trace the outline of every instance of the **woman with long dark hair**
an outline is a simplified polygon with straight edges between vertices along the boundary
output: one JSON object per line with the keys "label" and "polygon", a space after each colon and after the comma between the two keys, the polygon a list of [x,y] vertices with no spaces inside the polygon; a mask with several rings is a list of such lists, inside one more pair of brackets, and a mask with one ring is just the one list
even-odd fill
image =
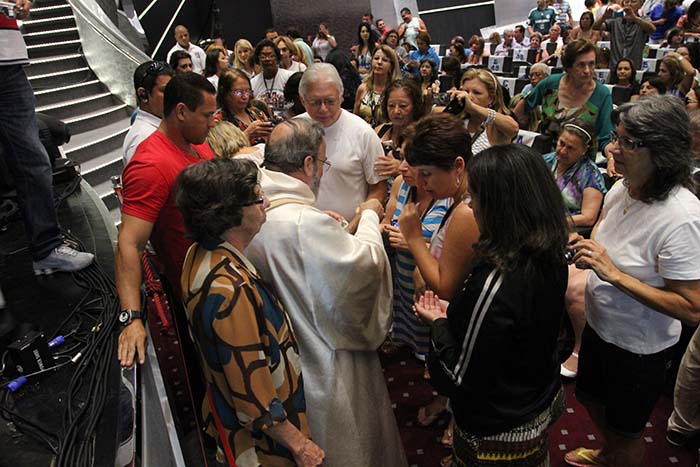
{"label": "woman with long dark hair", "polygon": [[363,78],[369,74],[372,68],[372,61],[377,42],[379,38],[372,29],[370,24],[364,22],[360,24],[358,31],[358,43],[356,57],[358,61],[358,71]]}
{"label": "woman with long dark hair", "polygon": [[546,429],[555,421],[563,407],[563,395],[559,374],[557,339],[564,310],[564,298],[567,282],[567,264],[564,256],[568,235],[568,229],[561,195],[540,154],[523,145],[508,144],[488,148],[469,161],[467,168],[469,201],[481,233],[474,246],[475,262],[468,278],[446,309],[435,293],[428,291],[415,305],[415,312],[431,326],[431,349],[429,360],[431,383],[443,394],[449,397],[455,420],[453,453],[455,465],[480,465],[479,459],[490,457],[489,465],[510,465],[517,460],[517,466],[549,466]]}

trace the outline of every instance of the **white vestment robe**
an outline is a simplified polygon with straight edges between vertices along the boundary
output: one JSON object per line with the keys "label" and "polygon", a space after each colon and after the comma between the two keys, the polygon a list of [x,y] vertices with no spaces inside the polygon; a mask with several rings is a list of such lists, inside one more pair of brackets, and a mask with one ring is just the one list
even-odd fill
{"label": "white vestment robe", "polygon": [[347,233],[338,222],[313,206],[315,198],[309,187],[300,180],[278,172],[262,169],[261,186],[271,203],[265,224],[246,250],[246,254],[265,280],[270,281],[291,318],[300,350],[308,419],[313,438],[326,452],[326,467],[403,467],[407,465],[384,377],[376,350],[382,344],[391,323],[391,270],[382,242],[377,214],[370,210],[363,211],[357,232],[354,236]]}

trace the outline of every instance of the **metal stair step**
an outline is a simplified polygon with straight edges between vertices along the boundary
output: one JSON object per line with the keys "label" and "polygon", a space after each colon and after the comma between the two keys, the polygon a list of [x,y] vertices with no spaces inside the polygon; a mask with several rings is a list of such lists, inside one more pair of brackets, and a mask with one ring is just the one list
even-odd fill
{"label": "metal stair step", "polygon": [[93,130],[114,123],[121,121],[130,116],[130,112],[128,106],[122,103],[103,108],[96,111],[63,120],[68,126],[72,134],[77,134]]}
{"label": "metal stair step", "polygon": [[81,164],[81,173],[84,179],[92,186],[96,186],[109,180],[112,175],[121,173],[123,169],[123,161],[121,147],[117,150],[112,150]]}
{"label": "metal stair step", "polygon": [[94,79],[86,81],[43,89],[38,89],[34,92],[38,106],[43,106],[60,102],[66,100],[75,99],[81,96],[104,92],[106,89],[98,79]]}
{"label": "metal stair step", "polygon": [[[62,4],[49,6],[39,6],[31,8],[29,20],[41,19],[58,16],[66,16],[72,13],[72,9],[70,5],[66,3]],[[43,2],[41,4],[43,5],[47,2]]]}
{"label": "metal stair step", "polygon": [[114,104],[114,99],[109,91],[85,96],[80,98],[69,100],[48,105],[42,106],[36,108],[37,112],[42,112],[60,119],[64,119],[73,117],[98,110]]}
{"label": "metal stair step", "polygon": [[123,140],[129,128],[129,118],[124,118],[123,120],[92,130],[76,134],[72,136],[70,142],[63,146],[67,157],[76,162],[82,164],[87,163],[92,158],[116,150],[121,158]]}
{"label": "metal stair step", "polygon": [[41,44],[49,41],[56,42],[54,41],[79,39],[79,35],[77,27],[71,27],[67,28],[53,29],[32,33],[27,33],[23,34],[24,39],[27,46]]}
{"label": "metal stair step", "polygon": [[89,67],[85,66],[75,68],[61,71],[44,73],[42,74],[28,75],[29,80],[35,92],[42,90],[49,90],[57,87],[83,83],[94,79],[95,77]]}
{"label": "metal stair step", "polygon": [[59,54],[67,54],[80,53],[82,49],[80,38],[76,39],[45,43],[27,46],[27,50],[30,58],[36,58],[52,56]]}
{"label": "metal stair step", "polygon": [[98,195],[102,200],[110,211],[114,209],[120,210],[120,206],[117,198],[114,192],[112,183],[110,178],[92,187]]}
{"label": "metal stair step", "polygon": [[71,15],[58,16],[46,18],[24,20],[22,23],[22,31],[25,33],[30,33],[55,29],[72,27],[76,27],[75,18],[71,11]]}
{"label": "metal stair step", "polygon": [[30,66],[25,69],[28,76],[33,76],[55,72],[70,70],[76,68],[86,67],[86,62],[82,54],[78,53],[73,54],[58,55],[51,57],[45,57],[30,59]]}

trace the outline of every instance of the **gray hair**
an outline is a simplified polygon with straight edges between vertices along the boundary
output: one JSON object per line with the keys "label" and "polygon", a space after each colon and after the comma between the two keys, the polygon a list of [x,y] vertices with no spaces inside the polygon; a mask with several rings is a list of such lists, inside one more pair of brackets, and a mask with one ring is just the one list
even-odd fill
{"label": "gray hair", "polygon": [[315,161],[324,136],[323,127],[317,122],[309,118],[296,118],[282,122],[279,126],[286,125],[290,127],[290,131],[283,136],[270,139],[265,147],[264,165],[268,168],[288,174],[303,168],[305,158],[310,155]]}
{"label": "gray hair", "polygon": [[534,71],[538,71],[542,72],[545,76],[550,76],[551,71],[549,67],[543,63],[536,63],[531,66],[530,71],[530,72]]}
{"label": "gray hair", "polygon": [[625,104],[619,107],[613,115],[613,121],[618,121],[629,135],[643,142],[643,150],[648,151],[654,170],[642,189],[641,200],[648,203],[653,201],[666,199],[672,189],[679,185],[694,189],[691,174],[692,163],[691,144],[691,136],[689,126],[689,118],[681,100],[671,95],[652,95],[638,101]]}
{"label": "gray hair", "polygon": [[506,28],[508,29],[504,29],[503,34],[504,35],[511,33],[514,33],[514,30],[511,28]]}
{"label": "gray hair", "polygon": [[309,91],[311,86],[325,81],[329,81],[336,85],[340,96],[342,98],[344,90],[343,83],[336,68],[332,65],[328,63],[314,63],[307,68],[302,77],[299,84],[299,93],[302,98],[305,98]]}

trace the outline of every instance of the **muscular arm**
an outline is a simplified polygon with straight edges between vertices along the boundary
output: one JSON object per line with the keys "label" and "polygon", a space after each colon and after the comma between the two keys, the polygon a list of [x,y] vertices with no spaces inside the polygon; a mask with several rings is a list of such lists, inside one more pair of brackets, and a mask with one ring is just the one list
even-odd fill
{"label": "muscular arm", "polygon": [[[141,310],[141,283],[142,279],[141,256],[153,229],[153,223],[141,219],[127,214],[123,214],[118,239],[115,266],[116,285],[121,309]],[[140,364],[145,362],[145,343],[146,335],[143,321],[136,319],[122,330],[119,337],[118,352],[118,358],[123,367],[132,367],[136,353]]]}

